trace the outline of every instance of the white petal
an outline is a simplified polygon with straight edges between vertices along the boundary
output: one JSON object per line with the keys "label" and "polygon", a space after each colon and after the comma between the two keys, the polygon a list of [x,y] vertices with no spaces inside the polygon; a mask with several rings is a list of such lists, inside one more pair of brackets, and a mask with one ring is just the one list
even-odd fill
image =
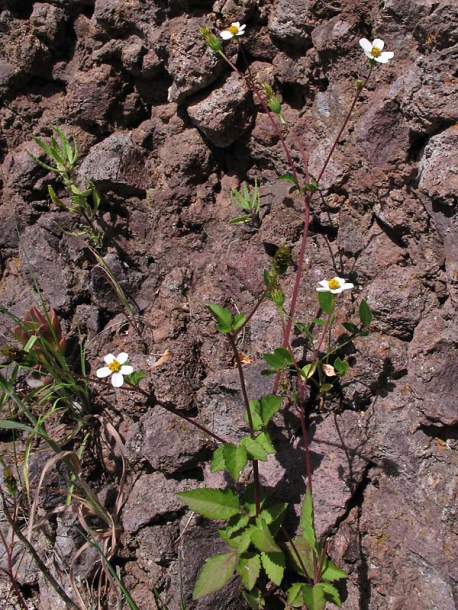
{"label": "white petal", "polygon": [[336,277],[332,278],[335,280],[339,283],[339,287],[343,287],[341,286],[345,283],[345,279],[341,278],[336,276]]}
{"label": "white petal", "polygon": [[228,40],[232,38],[233,36],[233,35],[229,30],[225,30],[220,33],[220,37],[224,40]]}
{"label": "white petal", "polygon": [[388,61],[394,57],[394,52],[384,52],[377,58],[376,58],[379,63],[388,63]]}
{"label": "white petal", "polygon": [[240,29],[240,22],[233,22],[232,24],[231,22],[231,27],[237,27],[235,28]]}
{"label": "white petal", "polygon": [[372,45],[369,40],[368,40],[364,38],[359,41],[359,43],[360,45],[366,53],[370,53],[372,50]]}
{"label": "white petal", "polygon": [[96,372],[96,376],[99,378],[103,378],[107,377],[111,374],[111,370],[107,367],[105,367],[98,369]]}
{"label": "white petal", "polygon": [[316,290],[316,291],[321,292],[328,292],[330,290],[329,287],[324,287],[324,286],[322,287],[318,287]]}
{"label": "white petal", "polygon": [[134,370],[132,366],[128,365],[123,365],[120,370],[119,372],[123,375],[128,375],[132,374]]}
{"label": "white petal", "polygon": [[245,32],[246,25],[242,25],[239,29],[238,34],[237,32],[237,36],[240,36],[244,34]]}
{"label": "white petal", "polygon": [[115,356],[114,355],[110,353],[104,357],[104,361],[106,364],[110,364],[115,360]]}
{"label": "white petal", "polygon": [[350,283],[345,283],[341,286],[342,290],[349,290],[354,288],[354,284]]}
{"label": "white petal", "polygon": [[342,289],[344,288],[340,287],[336,289],[330,289],[330,292],[333,294],[339,294],[344,290]]}
{"label": "white petal", "polygon": [[124,352],[121,352],[116,358],[117,362],[121,365],[123,365],[128,359],[128,354]]}
{"label": "white petal", "polygon": [[318,282],[319,285],[323,287],[328,288],[328,281],[326,280],[322,280]]}
{"label": "white petal", "polygon": [[384,46],[384,41],[380,39],[375,39],[372,44],[372,46],[377,48],[381,51],[383,50]]}
{"label": "white petal", "polygon": [[113,373],[111,380],[113,387],[115,387],[117,388],[122,386],[124,382],[124,380],[123,375],[119,372],[115,373]]}
{"label": "white petal", "polygon": [[372,56],[371,52],[364,51],[365,55],[370,59],[376,59]]}

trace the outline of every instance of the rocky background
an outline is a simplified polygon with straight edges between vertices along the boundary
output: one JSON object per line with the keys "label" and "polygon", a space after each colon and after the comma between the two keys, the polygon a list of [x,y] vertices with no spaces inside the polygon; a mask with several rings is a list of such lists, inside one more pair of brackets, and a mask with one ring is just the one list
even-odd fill
{"label": "rocky background", "polygon": [[[230,441],[244,433],[241,396],[231,354],[202,303],[209,300],[246,312],[262,290],[262,270],[269,265],[269,244],[290,245],[296,260],[303,223],[303,202],[276,178],[288,169],[276,133],[242,81],[199,38],[199,24],[219,30],[236,20],[248,24],[243,42],[253,75],[271,84],[282,99],[284,115],[300,135],[309,154],[311,173],[317,175],[350,105],[358,78],[367,75],[368,63],[358,44],[360,37],[382,37],[396,58],[386,66],[378,66],[359,102],[323,179],[323,197],[316,196],[297,319],[305,321],[316,315],[316,281],[339,274],[358,286],[340,300],[339,319],[357,320],[357,305],[364,296],[375,313],[371,336],[358,340],[349,356],[350,373],[323,404],[312,404],[310,414],[316,518],[320,535],[329,537],[329,553],[350,575],[343,592],[345,610],[454,610],[458,604],[457,488],[458,396],[458,213],[458,10],[456,0],[47,0],[2,0],[0,4],[0,115],[1,121],[0,302],[18,315],[39,301],[32,280],[33,275],[49,307],[56,308],[68,336],[84,333],[93,372],[108,352],[128,351],[132,365],[147,371],[158,400],[199,418]],[[207,468],[213,445],[193,428],[159,408],[149,409],[123,392],[106,390],[98,403],[122,436],[130,464],[129,489],[121,515],[122,534],[116,560],[127,587],[142,610],[155,609],[154,586],[172,610],[180,608],[180,580],[188,610],[242,609],[238,583],[200,602],[191,602],[192,584],[205,558],[225,548],[213,525],[190,514],[174,492],[202,485],[223,485]],[[78,218],[51,205],[46,186],[51,183],[62,193],[59,183],[27,155],[41,153],[32,136],[48,139],[52,124],[75,136],[81,152],[80,176],[92,179],[104,195],[99,223],[105,235],[104,258],[134,303],[143,335],[127,324],[122,307],[83,240],[65,233],[78,227]],[[279,453],[260,469],[270,495],[299,504],[305,486],[300,430],[295,414],[287,408],[272,430]],[[271,391],[272,379],[261,378],[262,354],[280,345],[281,336],[274,305],[266,302],[243,335],[239,348],[252,362],[245,366],[252,398]],[[256,178],[261,190],[261,226],[230,226],[227,221],[237,214],[227,191]],[[100,451],[87,465],[90,480],[102,499],[107,498],[119,479],[119,460],[101,434]],[[31,595],[30,608],[66,608],[31,562],[23,561],[17,578]],[[81,543],[59,517],[48,564],[66,586],[63,570]],[[89,576],[95,558],[88,553],[77,564],[80,578]],[[229,41],[226,53],[244,69],[236,43]],[[46,458],[38,451],[30,461],[37,478]],[[290,296],[295,268],[290,267],[283,283]],[[10,436],[1,435],[4,456],[11,452]],[[152,365],[168,349],[172,357],[158,367]],[[55,500],[50,490],[42,502],[47,511]]]}

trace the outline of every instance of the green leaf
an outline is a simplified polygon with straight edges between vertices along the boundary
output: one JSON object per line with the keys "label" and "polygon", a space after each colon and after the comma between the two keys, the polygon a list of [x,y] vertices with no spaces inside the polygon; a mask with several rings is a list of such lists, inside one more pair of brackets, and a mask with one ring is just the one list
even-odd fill
{"label": "green leaf", "polygon": [[323,311],[325,313],[329,315],[331,312],[334,300],[334,295],[331,293],[327,291],[328,292],[318,292],[318,299],[320,307]]}
{"label": "green leaf", "polygon": [[333,603],[339,607],[341,607],[342,603],[340,599],[339,591],[331,584],[322,582],[317,585],[322,589],[325,599]]}
{"label": "green leaf", "polygon": [[337,566],[331,561],[329,557],[326,557],[325,560],[321,576],[323,580],[331,581],[331,582],[342,579],[347,578],[348,574],[343,570]]}
{"label": "green leaf", "polygon": [[239,500],[235,493],[230,489],[224,490],[208,488],[206,489],[198,489],[176,493],[190,508],[190,509],[210,519],[221,520],[227,519],[240,512]]}
{"label": "green leaf", "polygon": [[224,444],[218,447],[214,452],[210,467],[210,472],[217,472],[226,469],[226,465],[224,455]]}
{"label": "green leaf", "polygon": [[343,361],[340,357],[337,357],[334,362],[333,365],[335,369],[340,375],[344,375],[348,371],[349,365],[347,361]]}
{"label": "green leaf", "polygon": [[276,348],[273,354],[266,353],[262,355],[267,364],[273,368],[282,369],[286,366],[293,364],[293,361],[290,352],[285,348]]}
{"label": "green leaf", "polygon": [[245,553],[240,557],[237,568],[237,571],[241,578],[244,587],[248,590],[252,590],[256,583],[259,577],[261,568],[261,564],[260,555],[253,553]]}
{"label": "green leaf", "polygon": [[244,446],[251,459],[263,461],[267,461],[267,454],[265,450],[256,440],[249,437],[243,437],[240,442],[240,446]]}
{"label": "green leaf", "polygon": [[32,432],[35,430],[31,427],[14,421],[8,420],[0,420],[0,429],[18,430],[26,432]]}
{"label": "green leaf", "polygon": [[250,220],[251,218],[251,216],[246,214],[244,214],[233,218],[228,221],[229,224],[239,224],[244,223]]}
{"label": "green leaf", "polygon": [[289,182],[295,184],[297,184],[294,175],[290,172],[286,172],[286,173],[282,175],[277,179],[280,181]]}
{"label": "green leaf", "polygon": [[[243,503],[247,513],[252,517],[256,516],[255,488],[253,483],[251,483],[246,486],[245,491],[243,495]],[[262,508],[262,506],[265,498],[263,489],[261,486],[260,493],[260,503]]]}
{"label": "green leaf", "polygon": [[262,518],[258,518],[257,523],[257,528],[251,535],[251,539],[254,545],[261,551],[269,553],[281,552],[281,550],[275,541],[266,523]]}
{"label": "green leaf", "polygon": [[[253,420],[254,430],[260,430],[266,426],[270,420],[280,408],[283,398],[277,395],[267,395],[258,400],[249,400]],[[248,417],[246,413],[245,418],[248,422]]]}
{"label": "green leaf", "polygon": [[326,601],[324,596],[324,592],[320,584],[312,586],[310,585],[303,585],[302,589],[303,593],[304,600],[307,610],[324,610],[326,605]]}
{"label": "green leaf", "polygon": [[232,329],[235,331],[242,327],[246,321],[246,317],[247,317],[245,313],[239,313],[234,316],[232,327]]}
{"label": "green leaf", "polygon": [[311,323],[313,323],[320,326],[324,326],[326,325],[326,321],[320,318],[315,318],[311,320]]}
{"label": "green leaf", "polygon": [[311,492],[309,487],[307,487],[306,493],[302,507],[301,512],[301,516],[300,523],[304,539],[305,539],[312,549],[316,550],[316,536],[314,526],[314,521],[313,500]]}
{"label": "green leaf", "polygon": [[[313,552],[308,542],[303,538],[295,538],[292,545],[291,542],[286,542],[285,546],[288,552],[288,558],[294,570],[300,575],[304,576],[301,562],[303,564],[309,578],[313,580],[314,575]],[[300,562],[297,556],[298,552],[301,560]]]}
{"label": "green leaf", "polygon": [[234,551],[229,553],[220,555],[216,555],[207,559],[204,565],[200,571],[197,580],[193,593],[193,599],[197,599],[214,592],[225,586],[233,576],[236,567],[237,559],[237,553]]}
{"label": "green leaf", "polygon": [[268,577],[272,582],[278,586],[280,586],[283,579],[285,567],[285,558],[281,550],[276,552],[261,552],[261,559],[262,565]]}
{"label": "green leaf", "polygon": [[269,526],[269,530],[275,538],[277,534],[283,522],[286,512],[288,505],[287,503],[279,503],[261,511],[260,516]]}
{"label": "green leaf", "polygon": [[321,393],[326,393],[330,391],[333,387],[333,384],[331,383],[325,383],[321,385],[319,389]]}
{"label": "green leaf", "polygon": [[355,324],[347,322],[343,322],[342,325],[347,331],[353,334],[357,334],[359,331],[358,327]]}
{"label": "green leaf", "polygon": [[315,360],[311,363],[309,363],[304,366],[300,371],[302,371],[301,375],[306,379],[308,379],[312,377],[316,370],[317,366],[317,360]]}
{"label": "green leaf", "polygon": [[304,583],[294,583],[287,591],[287,605],[297,608],[301,608],[303,605],[303,594],[302,589]]}
{"label": "green leaf", "polygon": [[367,330],[370,326],[372,321],[372,312],[366,300],[362,298],[362,300],[359,307],[359,316],[362,323]]}
{"label": "green leaf", "polygon": [[229,310],[217,304],[207,302],[203,304],[205,304],[210,310],[213,315],[217,321],[217,330],[222,333],[228,333],[232,331],[232,315]]}
{"label": "green leaf", "polygon": [[276,453],[275,447],[273,445],[270,436],[267,431],[262,431],[256,438],[257,443],[263,447],[268,454],[272,454]]}
{"label": "green leaf", "polygon": [[265,509],[261,512],[260,517],[269,525],[281,517],[284,517],[285,512],[288,507],[288,503],[279,503]]}
{"label": "green leaf", "polygon": [[244,446],[238,446],[231,443],[223,444],[223,454],[226,467],[234,480],[238,481],[240,474],[245,467],[248,461],[247,452]]}
{"label": "green leaf", "polygon": [[241,514],[236,514],[228,520],[226,527],[223,531],[230,536],[246,527],[249,522],[249,516]]}
{"label": "green leaf", "polygon": [[263,610],[265,607],[265,601],[260,590],[256,588],[251,591],[243,590],[241,594],[251,610]]}

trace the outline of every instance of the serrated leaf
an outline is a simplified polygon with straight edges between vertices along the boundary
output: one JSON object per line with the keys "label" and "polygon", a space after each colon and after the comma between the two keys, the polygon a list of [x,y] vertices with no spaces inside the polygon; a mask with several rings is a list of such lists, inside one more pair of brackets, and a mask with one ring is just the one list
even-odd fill
{"label": "serrated leaf", "polygon": [[283,517],[287,508],[288,508],[288,503],[279,503],[265,509],[260,513],[260,517],[269,525],[281,517]]}
{"label": "serrated leaf", "polygon": [[283,579],[285,567],[285,558],[282,552],[278,551],[279,552],[261,552],[261,559],[262,565],[268,577],[272,582],[278,586],[280,586]]}
{"label": "serrated leaf", "polygon": [[276,453],[275,447],[273,445],[270,436],[267,431],[262,431],[257,437],[256,435],[256,440],[258,444],[262,446],[268,454],[272,454]]}
{"label": "serrated leaf", "polygon": [[329,557],[326,557],[323,568],[321,576],[323,580],[331,581],[332,582],[338,580],[343,579],[348,577],[348,575],[345,571],[334,564]]}
{"label": "serrated leaf", "polygon": [[210,472],[217,472],[223,470],[225,470],[226,466],[223,450],[225,445],[222,445],[216,449],[213,456],[210,467]]}
{"label": "serrated leaf", "polygon": [[246,589],[249,590],[253,589],[259,577],[261,568],[261,564],[260,555],[253,553],[244,553],[240,558],[237,567],[237,571],[241,578],[243,584]]}
{"label": "serrated leaf", "polygon": [[232,315],[229,310],[224,307],[217,304],[207,302],[203,304],[205,304],[210,310],[213,315],[217,321],[217,330],[222,333],[227,333],[231,332],[232,328]]}
{"label": "serrated leaf", "polygon": [[206,489],[198,489],[176,493],[190,508],[190,509],[210,519],[221,520],[227,519],[240,512],[240,507],[239,500],[236,494],[230,489],[224,490],[208,488]]}
{"label": "serrated leaf", "polygon": [[341,607],[342,603],[340,599],[340,595],[339,592],[332,584],[328,583],[321,582],[316,586],[320,586],[324,594],[325,599],[333,603],[339,607]]}
{"label": "serrated leaf", "polygon": [[[277,395],[267,395],[258,400],[249,400],[253,420],[254,430],[260,430],[265,427],[266,427],[271,418],[277,413],[281,405],[283,398]],[[248,420],[247,414],[245,414],[245,419]]]}
{"label": "serrated leaf", "polygon": [[290,606],[300,608],[303,606],[303,596],[302,591],[303,583],[294,583],[287,591],[287,605]]}
{"label": "serrated leaf", "polygon": [[310,547],[316,551],[316,537],[314,523],[313,498],[309,487],[307,487],[306,493],[302,507],[301,512],[301,516],[300,523],[304,539],[310,546]]}
{"label": "serrated leaf", "polygon": [[236,567],[237,559],[237,553],[234,551],[229,553],[220,555],[216,555],[207,559],[200,571],[193,592],[193,599],[197,599],[214,592],[225,586],[233,576]]}
{"label": "serrated leaf", "polygon": [[357,334],[359,331],[358,327],[354,324],[349,322],[343,322],[342,325],[347,331],[353,334]]}
{"label": "serrated leaf", "polygon": [[262,461],[266,461],[267,457],[267,454],[265,450],[256,440],[249,437],[243,437],[240,442],[240,446],[244,446],[251,459],[259,460]]}
{"label": "serrated leaf", "polygon": [[247,452],[244,446],[238,446],[231,443],[223,444],[223,454],[226,467],[234,480],[238,481],[240,474],[245,467],[248,461]]}
{"label": "serrated leaf", "polygon": [[[286,542],[285,546],[288,552],[288,559],[293,569],[300,575],[304,576],[302,566],[301,564],[303,564],[309,578],[313,580],[314,576],[313,551],[307,541],[303,538],[297,538],[290,542]],[[300,562],[297,556],[297,552],[301,560]]]}
{"label": "serrated leaf", "polygon": [[268,508],[263,510],[260,515],[266,522],[269,526],[269,530],[275,538],[282,525],[286,512],[288,505],[287,503],[280,503]]}
{"label": "serrated leaf", "polygon": [[324,610],[326,605],[326,601],[324,596],[324,592],[320,584],[312,586],[310,585],[303,585],[302,589],[303,593],[304,600],[307,610]]}
{"label": "serrated leaf", "polygon": [[254,545],[261,551],[269,553],[272,552],[281,552],[280,548],[275,541],[266,523],[263,519],[258,518],[256,528],[251,535],[251,539]]}
{"label": "serrated leaf", "polygon": [[362,323],[367,330],[370,326],[372,321],[372,312],[366,300],[362,298],[362,300],[359,307],[359,316]]}
{"label": "serrated leaf", "polygon": [[224,530],[228,535],[232,535],[236,532],[239,531],[247,526],[249,522],[249,516],[242,514],[237,514],[230,518],[227,523],[226,527]]}
{"label": "serrated leaf", "polygon": [[263,610],[265,607],[265,601],[260,590],[256,588],[251,591],[243,590],[242,595],[251,610]]}
{"label": "serrated leaf", "polygon": [[334,300],[333,294],[327,291],[325,292],[318,292],[318,299],[320,307],[323,311],[325,313],[329,315],[331,312]]}

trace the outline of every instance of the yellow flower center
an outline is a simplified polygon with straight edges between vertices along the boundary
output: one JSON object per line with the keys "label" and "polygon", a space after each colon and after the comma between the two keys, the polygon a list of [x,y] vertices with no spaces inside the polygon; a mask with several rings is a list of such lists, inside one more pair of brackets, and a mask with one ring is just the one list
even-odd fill
{"label": "yellow flower center", "polygon": [[371,55],[376,58],[380,56],[381,52],[382,52],[380,48],[373,46],[371,51]]}
{"label": "yellow flower center", "polygon": [[238,26],[232,25],[228,28],[228,31],[234,36],[238,34],[239,30]]}
{"label": "yellow flower center", "polygon": [[115,358],[109,365],[108,363],[108,367],[112,373],[116,373],[120,370],[121,366],[121,365]]}
{"label": "yellow flower center", "polygon": [[330,290],[333,290],[338,289],[340,285],[339,281],[335,278],[334,278],[330,280],[329,279],[328,286]]}

